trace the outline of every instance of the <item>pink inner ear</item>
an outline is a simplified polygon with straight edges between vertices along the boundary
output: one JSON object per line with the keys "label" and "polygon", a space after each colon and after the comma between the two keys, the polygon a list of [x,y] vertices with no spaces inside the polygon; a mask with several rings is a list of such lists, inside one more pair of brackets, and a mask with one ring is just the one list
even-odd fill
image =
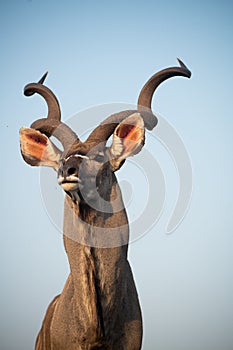
{"label": "pink inner ear", "polygon": [[124,124],[119,127],[121,128],[118,128],[117,133],[117,135],[118,137],[123,139],[126,138],[135,127],[134,125],[130,125]]}
{"label": "pink inner ear", "polygon": [[26,138],[31,140],[31,141],[41,145],[44,146],[47,144],[47,138],[45,136],[31,133],[28,133],[26,136]]}
{"label": "pink inner ear", "polygon": [[[116,135],[123,140],[124,145],[126,146],[126,143],[132,141],[138,143],[142,138],[142,129],[136,125],[134,125],[122,124],[117,131]],[[132,148],[132,145],[131,146]]]}
{"label": "pink inner ear", "polygon": [[[31,160],[27,162],[33,165],[38,165],[34,163],[36,162],[45,161],[49,160],[49,157],[46,151],[47,151],[48,138],[46,136],[35,130],[27,128],[22,128],[21,131],[20,135],[20,139],[21,151],[25,158],[29,159]],[[33,160],[33,164],[32,163],[32,158]]]}

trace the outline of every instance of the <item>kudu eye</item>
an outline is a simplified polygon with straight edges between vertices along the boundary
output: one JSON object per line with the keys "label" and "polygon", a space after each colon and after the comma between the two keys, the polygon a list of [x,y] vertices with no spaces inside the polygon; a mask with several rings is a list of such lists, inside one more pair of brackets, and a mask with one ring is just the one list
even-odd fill
{"label": "kudu eye", "polygon": [[97,154],[94,159],[95,161],[99,162],[103,162],[105,158],[104,155],[100,154]]}

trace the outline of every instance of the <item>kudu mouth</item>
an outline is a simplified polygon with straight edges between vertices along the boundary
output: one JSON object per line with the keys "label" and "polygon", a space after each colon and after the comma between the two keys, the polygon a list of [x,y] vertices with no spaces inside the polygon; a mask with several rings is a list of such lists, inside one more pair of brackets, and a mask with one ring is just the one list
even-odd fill
{"label": "kudu mouth", "polygon": [[77,189],[82,187],[82,182],[78,177],[73,175],[67,176],[64,177],[64,176],[59,175],[57,180],[59,185],[64,189],[62,190],[69,191],[73,191],[77,190]]}

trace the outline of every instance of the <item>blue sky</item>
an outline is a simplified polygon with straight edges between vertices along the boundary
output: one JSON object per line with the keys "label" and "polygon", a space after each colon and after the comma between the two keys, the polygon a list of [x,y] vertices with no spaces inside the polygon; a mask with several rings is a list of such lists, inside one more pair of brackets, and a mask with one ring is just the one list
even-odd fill
{"label": "blue sky", "polygon": [[[40,98],[25,98],[22,93],[24,85],[40,78],[45,71],[49,71],[47,82],[59,98],[64,120],[83,110],[98,105],[116,102],[135,103],[140,89],[146,80],[158,70],[176,64],[176,57],[180,57],[193,73],[191,80],[178,78],[170,80],[159,89],[153,101],[153,108],[171,123],[180,135],[190,156],[193,169],[193,197],[188,213],[179,227],[172,235],[165,235],[165,227],[174,204],[178,183],[175,168],[167,152],[158,145],[153,149],[164,172],[167,195],[164,210],[156,226],[146,236],[130,245],[130,259],[139,293],[144,319],[144,334],[143,349],[178,350],[229,350],[233,348],[232,326],[233,322],[232,245],[233,224],[232,219],[233,199],[232,192],[232,137],[233,121],[232,114],[233,48],[232,44],[233,26],[232,22],[233,6],[230,1],[110,1],[4,1],[0,1],[1,53],[1,142],[2,156],[1,227],[1,328],[0,348],[6,350],[26,350],[32,348],[47,306],[52,298],[62,290],[68,271],[68,264],[62,244],[61,236],[49,219],[42,202],[39,169],[31,168],[24,163],[20,155],[18,131],[22,125],[28,126],[35,119],[46,114],[46,106]],[[129,169],[126,164],[121,177],[127,178]]]}

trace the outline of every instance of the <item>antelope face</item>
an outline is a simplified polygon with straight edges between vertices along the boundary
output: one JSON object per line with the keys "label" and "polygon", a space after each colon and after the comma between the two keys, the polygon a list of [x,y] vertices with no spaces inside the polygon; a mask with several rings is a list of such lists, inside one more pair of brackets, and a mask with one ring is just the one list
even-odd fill
{"label": "antelope face", "polygon": [[108,153],[106,147],[102,150],[96,150],[88,152],[87,155],[80,154],[80,152],[76,152],[66,157],[61,160],[61,164],[58,170],[58,184],[62,187],[64,191],[69,193],[71,197],[76,199],[92,200],[98,197],[101,191],[103,191],[102,187],[104,183],[105,191],[107,191],[109,186],[106,186],[106,178],[108,178],[108,182],[110,185],[111,173],[111,169],[109,161]]}
{"label": "antelope face", "polygon": [[91,162],[90,161],[89,157],[85,156],[82,155],[77,153],[61,160],[61,165],[59,169],[58,170],[58,184],[62,186],[62,188],[66,191],[74,191],[78,189],[83,187],[84,179],[81,180],[79,176],[79,169],[81,164],[84,159],[89,162]]}
{"label": "antelope face", "polygon": [[112,145],[107,148],[104,141],[94,145],[92,143],[76,141],[68,152],[61,152],[45,134],[31,128],[22,128],[20,134],[21,150],[24,160],[31,165],[44,166],[52,167],[57,173],[57,181],[64,191],[71,195],[75,200],[86,199],[91,200],[96,199],[100,194],[102,198],[109,192],[112,184],[112,173],[119,169],[126,158],[139,152],[144,143],[144,123],[140,113],[134,113],[118,124],[113,133]]}

